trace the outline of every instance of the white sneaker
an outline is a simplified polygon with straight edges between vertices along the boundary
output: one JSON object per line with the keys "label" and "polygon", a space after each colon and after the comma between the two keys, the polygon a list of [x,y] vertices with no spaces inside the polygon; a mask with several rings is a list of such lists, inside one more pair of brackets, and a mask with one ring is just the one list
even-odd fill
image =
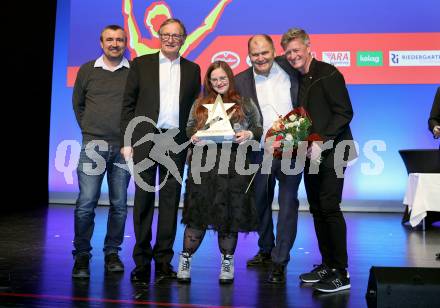
{"label": "white sneaker", "polygon": [[234,278],[234,256],[232,255],[222,255],[221,272],[220,271],[219,282],[222,284],[228,284],[233,282]]}
{"label": "white sneaker", "polygon": [[191,259],[192,259],[189,253],[185,252],[181,252],[179,258],[179,264],[178,268],[177,277],[178,282],[185,283],[189,283],[191,280],[190,274],[191,268]]}

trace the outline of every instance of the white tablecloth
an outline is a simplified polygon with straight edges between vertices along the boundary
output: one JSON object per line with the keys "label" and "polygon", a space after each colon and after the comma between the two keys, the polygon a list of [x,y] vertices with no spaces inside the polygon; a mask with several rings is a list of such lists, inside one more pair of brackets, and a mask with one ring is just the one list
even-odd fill
{"label": "white tablecloth", "polygon": [[408,182],[406,192],[403,203],[407,205],[410,212],[410,223],[413,227],[419,224],[426,216],[428,211],[435,211],[440,212],[440,174],[418,173],[411,173],[408,178]]}

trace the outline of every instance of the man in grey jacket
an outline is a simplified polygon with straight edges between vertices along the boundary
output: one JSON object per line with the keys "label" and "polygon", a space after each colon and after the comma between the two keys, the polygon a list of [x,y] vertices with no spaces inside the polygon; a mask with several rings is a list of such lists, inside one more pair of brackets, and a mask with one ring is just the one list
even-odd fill
{"label": "man in grey jacket", "polygon": [[130,175],[127,169],[122,168],[125,161],[120,152],[120,142],[121,138],[120,119],[124,90],[130,64],[123,55],[126,47],[126,33],[120,26],[111,25],[104,28],[100,38],[103,55],[97,59],[83,64],[78,73],[73,92],[73,106],[76,118],[82,132],[83,142],[77,171],[79,188],[79,195],[76,203],[74,223],[75,232],[73,253],[75,262],[72,272],[72,278],[90,278],[89,263],[92,248],[90,242],[94,228],[94,212],[100,196],[102,182],[106,171],[108,184],[110,205],[107,226],[107,232],[104,243],[105,261],[105,270],[111,272],[122,272],[125,268],[118,255],[123,240],[127,210],[127,191]]}

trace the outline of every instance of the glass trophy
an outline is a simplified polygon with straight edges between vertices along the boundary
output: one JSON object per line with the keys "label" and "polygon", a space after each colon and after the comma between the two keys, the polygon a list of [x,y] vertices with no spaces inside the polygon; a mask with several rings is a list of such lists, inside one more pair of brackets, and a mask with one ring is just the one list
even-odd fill
{"label": "glass trophy", "polygon": [[218,95],[214,103],[215,104],[204,104],[203,106],[208,109],[208,117],[205,124],[203,128],[198,131],[195,135],[201,140],[211,141],[216,143],[229,142],[233,142],[235,134],[234,130],[231,125],[230,120],[230,116],[227,115],[226,111],[232,107],[236,103],[224,103],[220,95]]}

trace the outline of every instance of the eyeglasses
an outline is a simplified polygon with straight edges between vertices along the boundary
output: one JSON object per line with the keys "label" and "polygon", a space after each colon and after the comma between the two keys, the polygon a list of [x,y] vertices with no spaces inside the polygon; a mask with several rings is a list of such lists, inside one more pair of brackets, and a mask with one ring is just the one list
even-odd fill
{"label": "eyeglasses", "polygon": [[162,41],[167,41],[171,38],[176,41],[181,41],[183,39],[183,35],[178,34],[174,34],[164,33],[163,34],[159,34]]}
{"label": "eyeglasses", "polygon": [[223,76],[221,77],[217,78],[219,79],[215,78],[210,78],[210,82],[213,84],[218,84],[216,83],[228,81],[228,77],[227,76]]}

